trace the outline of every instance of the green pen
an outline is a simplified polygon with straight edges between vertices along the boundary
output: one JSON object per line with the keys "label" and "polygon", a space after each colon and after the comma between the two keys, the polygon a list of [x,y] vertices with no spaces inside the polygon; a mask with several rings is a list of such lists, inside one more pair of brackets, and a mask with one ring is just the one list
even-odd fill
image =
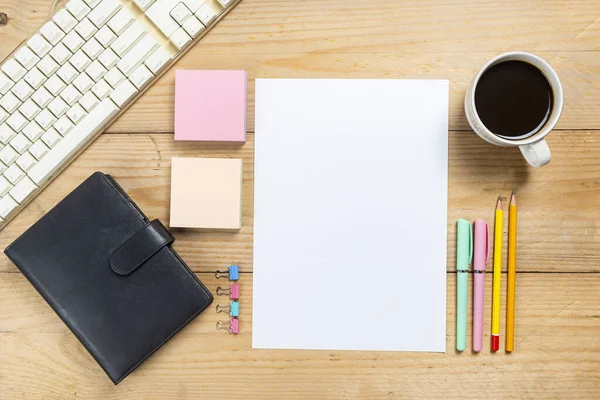
{"label": "green pen", "polygon": [[456,320],[456,347],[458,351],[464,351],[466,347],[467,313],[468,293],[468,275],[469,265],[472,261],[473,245],[472,224],[468,221],[460,218],[457,222],[457,258],[456,262],[457,268],[457,290],[456,295],[457,301]]}

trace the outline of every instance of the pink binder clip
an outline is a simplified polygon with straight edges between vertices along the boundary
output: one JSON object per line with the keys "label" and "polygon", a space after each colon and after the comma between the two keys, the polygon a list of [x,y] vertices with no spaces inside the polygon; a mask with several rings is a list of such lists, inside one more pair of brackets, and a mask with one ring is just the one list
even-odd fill
{"label": "pink binder clip", "polygon": [[218,321],[216,325],[216,329],[219,330],[227,330],[232,334],[238,334],[239,332],[239,319],[235,318],[231,317],[229,321],[230,322],[226,322]]}
{"label": "pink binder clip", "polygon": [[229,295],[231,300],[238,300],[240,296],[240,288],[239,284],[233,284],[228,288],[226,288],[218,287],[216,292],[217,292],[218,297],[219,296]]}

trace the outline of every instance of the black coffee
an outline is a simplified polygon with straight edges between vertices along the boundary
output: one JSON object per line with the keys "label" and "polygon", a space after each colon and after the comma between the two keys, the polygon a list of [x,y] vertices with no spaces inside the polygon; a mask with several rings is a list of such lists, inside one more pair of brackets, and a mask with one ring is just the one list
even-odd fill
{"label": "black coffee", "polygon": [[481,77],[475,89],[475,104],[478,115],[485,126],[496,135],[509,139],[521,139],[533,135],[542,128],[549,118],[553,100],[552,89],[544,74],[536,67],[528,63],[520,61],[506,61],[495,65],[488,69]]}

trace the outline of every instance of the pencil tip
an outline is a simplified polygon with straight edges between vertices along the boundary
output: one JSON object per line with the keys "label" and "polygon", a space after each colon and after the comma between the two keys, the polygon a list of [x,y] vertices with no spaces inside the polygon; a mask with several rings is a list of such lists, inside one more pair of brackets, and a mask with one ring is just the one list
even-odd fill
{"label": "pencil tip", "polygon": [[516,197],[515,190],[513,190],[512,193],[510,203],[510,205],[516,205]]}
{"label": "pencil tip", "polygon": [[502,195],[500,195],[498,196],[497,205],[496,209],[501,210],[502,208]]}

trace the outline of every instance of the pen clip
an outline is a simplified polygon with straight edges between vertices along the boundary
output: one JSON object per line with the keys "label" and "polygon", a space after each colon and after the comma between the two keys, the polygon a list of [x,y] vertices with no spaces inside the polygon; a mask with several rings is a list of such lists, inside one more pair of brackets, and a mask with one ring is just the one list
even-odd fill
{"label": "pen clip", "polygon": [[489,225],[486,221],[485,226],[486,224],[486,252],[485,265],[487,265],[489,260],[490,247],[489,232]]}
{"label": "pen clip", "polygon": [[469,229],[469,259],[468,264],[472,264],[473,258],[473,228],[471,223],[468,223]]}

